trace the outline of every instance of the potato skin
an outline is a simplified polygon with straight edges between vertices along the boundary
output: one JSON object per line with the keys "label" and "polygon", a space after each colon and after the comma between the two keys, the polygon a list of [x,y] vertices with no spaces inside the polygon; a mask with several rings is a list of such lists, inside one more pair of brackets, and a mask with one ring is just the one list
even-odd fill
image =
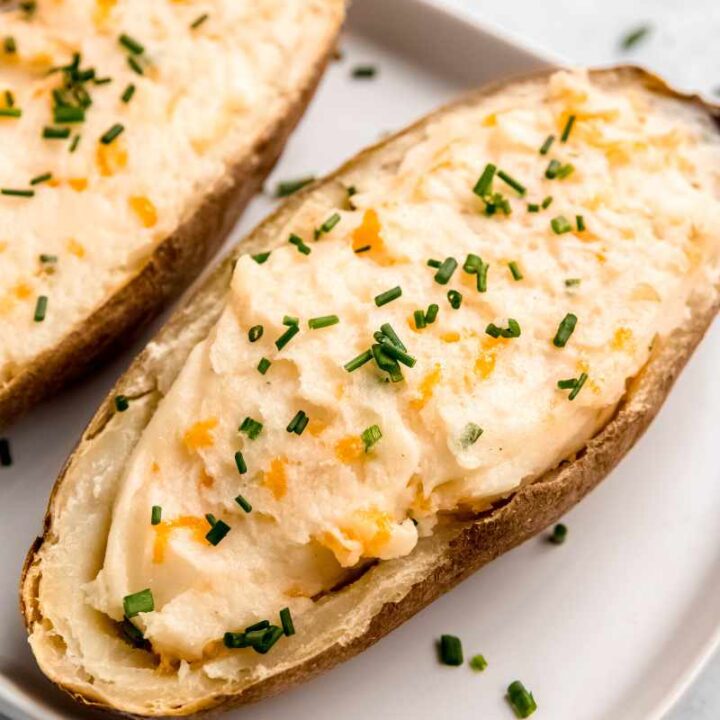
{"label": "potato skin", "polygon": [[[169,708],[161,717],[191,716],[216,709],[256,702],[301,683],[366,649],[479,568],[553,524],[589,492],[608,474],[642,435],[659,410],[673,384],[720,309],[720,287],[714,287],[712,300],[693,307],[691,320],[665,340],[655,344],[649,362],[629,384],[628,391],[604,426],[580,453],[472,519],[458,524],[461,529],[445,549],[441,561],[398,602],[386,602],[373,618],[368,628],[350,643],[330,645],[303,663],[243,688],[237,693],[207,696],[180,708]],[[247,238],[252,252],[259,252],[274,232],[309,194],[338,183],[348,171],[390,144],[410,135],[436,116],[475,101],[503,86],[499,84],[486,87],[427,117],[406,130],[359,154],[327,179],[297,193],[263,223]],[[37,539],[27,556],[20,587],[21,606],[28,633],[44,618],[38,602],[37,587],[43,574],[40,553],[44,543],[56,543],[52,525],[53,501],[51,497],[43,536]],[[158,342],[175,337],[188,319],[197,318],[204,309],[220,305],[231,275],[233,260],[230,256],[158,334]],[[100,432],[112,414],[112,400],[118,389],[136,386],[140,377],[147,386],[157,387],[159,383],[150,356],[144,350],[105,401],[89,425],[75,452],[79,453]],[[624,66],[591,72],[596,76],[611,72],[643,84],[657,92],[680,98],[700,107],[714,119],[720,133],[720,107],[670,89],[662,80],[640,68]],[[52,681],[80,702],[131,717],[147,717],[121,711],[80,690],[71,680],[51,676]],[[74,453],[56,484],[53,495],[72,469]],[[542,78],[552,71],[546,71],[529,77]]]}

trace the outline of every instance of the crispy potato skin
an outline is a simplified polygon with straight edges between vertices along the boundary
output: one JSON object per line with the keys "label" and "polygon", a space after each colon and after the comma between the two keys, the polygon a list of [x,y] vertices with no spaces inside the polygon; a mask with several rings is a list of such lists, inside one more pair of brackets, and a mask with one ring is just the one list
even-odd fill
{"label": "crispy potato skin", "polygon": [[[482,566],[553,524],[600,482],[642,435],[661,407],[674,382],[720,309],[720,288],[715,287],[713,301],[694,309],[691,321],[665,341],[656,343],[648,363],[630,383],[625,397],[599,433],[586,446],[583,451],[470,521],[448,544],[441,563],[419,580],[399,602],[387,602],[374,616],[367,630],[349,644],[329,646],[303,663],[248,686],[238,693],[199,698],[197,702],[169,710],[163,717],[189,716],[232,706],[256,702],[303,682],[364,650]],[[44,618],[37,591],[43,573],[40,552],[44,543],[56,542],[52,525],[53,497],[72,469],[74,453],[56,483],[46,517],[44,535],[36,540],[27,557],[21,581],[20,602],[28,633]],[[333,184],[362,160],[425,124],[428,117],[400,134],[360,153],[327,179],[297,193],[249,236],[253,253],[258,251],[308,194]],[[160,332],[159,341],[175,335],[203,297],[214,293],[222,301],[218,288],[227,287],[231,273],[233,257],[228,258]],[[102,405],[80,441],[76,454],[104,427],[112,413],[112,400],[117,390],[132,384],[133,378],[144,373],[152,377],[152,367],[146,351],[141,354]],[[720,108],[672,90],[662,80],[637,67],[627,66],[592,72],[597,75],[614,71],[659,93],[674,96],[703,108],[715,120],[720,133]],[[53,676],[52,680],[79,702],[131,716],[78,689],[72,682]],[[447,112],[495,91],[503,85],[491,85],[431,115]],[[146,384],[156,386],[156,380],[150,377]],[[544,77],[547,71],[530,77]]]}

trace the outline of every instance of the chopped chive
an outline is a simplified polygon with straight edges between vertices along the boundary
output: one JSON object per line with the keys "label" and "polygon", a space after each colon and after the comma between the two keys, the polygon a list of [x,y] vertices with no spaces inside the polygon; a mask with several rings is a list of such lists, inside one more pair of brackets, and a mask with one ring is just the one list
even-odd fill
{"label": "chopped chive", "polygon": [[578,378],[574,388],[572,390],[568,397],[569,400],[571,401],[575,399],[584,385],[588,378],[588,373],[583,372]]}
{"label": "chopped chive", "polygon": [[483,198],[485,205],[485,215],[489,217],[501,212],[505,215],[509,215],[513,212],[511,206],[508,200],[500,193],[495,192]]}
{"label": "chopped chive", "polygon": [[462,268],[465,273],[472,274],[477,273],[482,261],[480,257],[471,253],[467,255],[467,256]]}
{"label": "chopped chive", "polygon": [[144,53],[145,49],[143,45],[135,39],[124,33],[118,38],[120,44],[122,45],[132,53],[139,55]]}
{"label": "chopped chive", "polygon": [[492,186],[492,182],[496,171],[496,165],[488,163],[473,189],[473,192],[477,195],[482,198],[488,194]]}
{"label": "chopped chive", "polygon": [[549,151],[555,139],[555,136],[551,134],[545,140],[539,150],[540,155],[546,155]]}
{"label": "chopped chive", "polygon": [[297,235],[293,233],[288,237],[288,242],[296,247],[299,252],[305,255],[309,255],[311,252],[311,248],[305,244],[303,240]]}
{"label": "chopped chive", "polygon": [[85,112],[83,107],[65,105],[60,106],[56,106],[53,111],[54,116],[53,121],[58,124],[63,124],[80,122],[84,122],[85,118]]}
{"label": "chopped chive", "polygon": [[548,196],[542,201],[541,206],[543,209],[547,209],[549,207],[553,200],[552,196]]}
{"label": "chopped chive", "polygon": [[513,710],[517,718],[529,718],[537,709],[537,705],[532,694],[525,687],[520,681],[514,681],[508,686],[507,693],[507,699]]}
{"label": "chopped chive", "polygon": [[4,94],[5,98],[6,104],[9,107],[13,107],[15,104],[15,99],[13,94],[10,90],[6,90]]}
{"label": "chopped chive", "polygon": [[644,24],[646,25],[641,25],[625,34],[621,39],[620,44],[621,49],[625,50],[629,50],[646,38],[650,33],[652,29],[651,25]]}
{"label": "chopped chive", "polygon": [[555,544],[563,544],[566,539],[568,530],[565,524],[559,523],[554,526],[553,531],[549,538],[549,541]]}
{"label": "chopped chive", "polygon": [[577,229],[580,233],[581,232],[585,231],[586,227],[584,219],[585,218],[581,215],[577,215],[576,218],[576,223]]}
{"label": "chopped chive", "polygon": [[570,163],[566,163],[561,166],[558,170],[556,175],[557,179],[563,179],[567,177],[574,172],[574,166]]}
{"label": "chopped chive", "polygon": [[489,268],[489,264],[481,261],[477,271],[477,280],[476,284],[478,292],[487,292],[487,279]]}
{"label": "chopped chive", "polygon": [[314,239],[317,240],[322,234],[326,234],[330,232],[341,220],[341,216],[337,213],[333,213],[330,217],[325,220],[314,232]]}
{"label": "chopped chive", "polygon": [[190,25],[190,29],[196,29],[200,27],[204,22],[206,22],[209,16],[206,12],[195,19]]}
{"label": "chopped chive", "polygon": [[263,428],[263,424],[248,416],[243,421],[239,427],[239,431],[245,433],[249,439],[254,440],[259,436]]}
{"label": "chopped chive", "polygon": [[235,496],[235,502],[242,508],[245,513],[250,513],[252,510],[252,505],[241,495]]}
{"label": "chopped chive", "polygon": [[17,45],[14,37],[10,36],[5,36],[3,43],[3,49],[6,54],[12,54],[16,53],[17,49]]}
{"label": "chopped chive", "polygon": [[359,254],[370,251],[372,249],[371,245],[365,245],[354,250],[354,254]]}
{"label": "chopped chive", "polygon": [[309,418],[303,410],[299,410],[290,422],[286,429],[288,433],[294,433],[298,435],[301,435],[305,429],[309,421]]}
{"label": "chopped chive", "polygon": [[290,610],[287,606],[281,610],[279,614],[282,627],[285,636],[291,636],[295,634],[295,630]]}
{"label": "chopped chive", "polygon": [[205,536],[207,541],[214,546],[216,546],[221,542],[231,529],[223,520],[217,520],[212,526],[208,533]]}
{"label": "chopped chive", "polygon": [[377,67],[372,65],[358,65],[353,68],[351,72],[351,76],[355,79],[368,79],[375,78],[378,72]]}
{"label": "chopped chive", "polygon": [[40,254],[39,259],[40,263],[44,265],[52,265],[58,262],[58,256],[54,255],[46,254]]}
{"label": "chopped chive", "polygon": [[244,632],[237,633],[229,632],[225,632],[223,638],[224,646],[230,649],[246,648],[249,647],[249,643],[248,643]]}
{"label": "chopped chive", "polygon": [[423,310],[415,310],[413,315],[416,329],[422,329],[426,327],[426,318],[425,314]]}
{"label": "chopped chive", "polygon": [[106,145],[110,144],[124,131],[124,127],[122,124],[116,123],[100,137],[100,142]]}
{"label": "chopped chive", "polygon": [[459,666],[463,664],[463,653],[461,641],[458,637],[450,635],[442,635],[440,641],[439,649],[440,653],[440,659],[443,664],[451,666]]}
{"label": "chopped chive", "polygon": [[125,640],[133,647],[147,649],[149,646],[141,630],[136,627],[131,621],[126,618],[124,618],[121,624],[120,628]]}
{"label": "chopped chive", "polygon": [[568,313],[563,319],[560,324],[553,340],[554,346],[560,348],[565,347],[576,326],[577,318],[574,314]]}
{"label": "chopped chive", "polygon": [[132,594],[126,595],[123,600],[124,617],[131,618],[141,613],[154,611],[154,602],[151,590],[148,588]]}
{"label": "chopped chive", "polygon": [[466,449],[475,443],[484,432],[481,427],[474,423],[470,422],[465,427],[460,437],[460,443],[462,448]]}
{"label": "chopped chive", "polygon": [[442,261],[435,259],[430,258],[432,259],[428,259],[426,265],[433,268],[437,269],[441,267],[442,263]]}
{"label": "chopped chive", "polygon": [[356,370],[368,362],[372,360],[373,356],[372,352],[368,349],[347,363],[342,367],[348,372],[352,372]]}
{"label": "chopped chive", "polygon": [[520,183],[512,177],[500,169],[497,173],[497,177],[504,181],[508,185],[512,188],[517,192],[520,197],[524,196],[526,192],[526,188]]}
{"label": "chopped chive", "polygon": [[138,61],[135,56],[131,55],[127,57],[127,63],[130,68],[134,72],[139,75],[144,75],[144,70],[142,66]]}
{"label": "chopped chive", "polygon": [[306,176],[301,178],[279,182],[276,186],[275,193],[275,197],[281,198],[290,196],[304,187],[315,181],[315,176]]}
{"label": "chopped chive", "polygon": [[363,442],[365,453],[367,453],[382,437],[382,433],[378,425],[374,424],[364,430],[361,434],[361,438]]}
{"label": "chopped chive", "polygon": [[577,383],[577,379],[574,378],[559,380],[557,384],[558,388],[563,390],[570,389],[574,389]]}
{"label": "chopped chive", "polygon": [[271,361],[264,357],[259,361],[257,368],[261,375],[265,375],[272,364]]}
{"label": "chopped chive", "polygon": [[453,309],[459,309],[462,303],[463,297],[461,293],[455,290],[450,290],[447,294],[448,300],[450,304]]}
{"label": "chopped chive", "polygon": [[287,326],[299,325],[299,318],[295,316],[284,315],[282,323]]}
{"label": "chopped chive", "polygon": [[131,83],[126,87],[121,96],[121,101],[124,103],[129,103],[133,96],[136,90],[136,86]]}
{"label": "chopped chive", "polygon": [[66,139],[70,136],[71,132],[70,128],[66,127],[61,128],[57,127],[45,126],[42,135],[44,139]]}
{"label": "chopped chive", "polygon": [[299,324],[292,324],[288,326],[288,329],[274,342],[278,350],[282,350],[299,331]]}
{"label": "chopped chive", "polygon": [[47,310],[48,300],[47,296],[38,296],[34,313],[34,322],[41,322],[45,320]]}
{"label": "chopped chive", "polygon": [[329,315],[327,316],[321,316],[316,318],[312,318],[308,320],[308,325],[310,329],[320,329],[338,324],[340,321],[338,315]]}
{"label": "chopped chive", "polygon": [[80,142],[81,136],[78,134],[79,135],[75,135],[69,146],[69,152],[73,154],[76,150]]}
{"label": "chopped chive", "polygon": [[557,174],[562,165],[557,159],[551,159],[546,169],[545,173],[545,177],[549,179],[555,179],[557,176]]}
{"label": "chopped chive", "polygon": [[482,672],[488,667],[488,663],[482,654],[478,654],[473,656],[469,662],[471,669],[477,672]]}
{"label": "chopped chive", "polygon": [[568,220],[562,215],[556,217],[551,220],[551,226],[554,233],[559,235],[572,231],[572,227]]}
{"label": "chopped chive", "polygon": [[434,277],[435,282],[444,285],[448,283],[456,269],[458,264],[456,259],[452,257],[447,257],[442,263],[438,269]]}
{"label": "chopped chive", "polygon": [[212,527],[217,523],[217,518],[211,513],[207,513],[206,515],[205,513],[205,518],[209,525]]}
{"label": "chopped chive", "polygon": [[488,324],[485,331],[487,334],[494,338],[504,337],[505,338],[516,338],[521,336],[521,329],[518,322],[511,317],[508,321],[508,328],[504,329],[492,323]]}
{"label": "chopped chive", "polygon": [[0,117],[20,118],[22,115],[22,109],[15,107],[2,107],[0,110]]}
{"label": "chopped chive", "polygon": [[528,203],[527,208],[528,212],[535,213],[539,212],[540,208],[539,204],[533,203]]}
{"label": "chopped chive", "polygon": [[162,507],[157,505],[153,505],[151,511],[151,525],[156,525],[160,524],[162,516]]}
{"label": "chopped chive", "polygon": [[561,142],[563,143],[567,142],[573,127],[576,119],[576,115],[570,115],[567,120],[561,136]]}
{"label": "chopped chive", "polygon": [[251,643],[252,646],[255,651],[260,654],[266,654],[284,634],[283,628],[272,625],[262,632],[262,636],[258,640]]}
{"label": "chopped chive", "polygon": [[267,261],[271,254],[271,252],[266,252],[250,256],[257,264],[261,265]]}
{"label": "chopped chive", "polygon": [[403,381],[403,375],[397,360],[389,355],[385,350],[383,346],[379,344],[373,344],[371,349],[374,360],[379,369],[389,374],[391,382],[395,383]]}
{"label": "chopped chive", "polygon": [[402,295],[402,290],[400,286],[395,287],[376,295],[374,299],[376,306],[380,307],[393,301],[398,298]]}
{"label": "chopped chive", "polygon": [[416,359],[410,355],[403,349],[393,342],[388,336],[381,332],[377,332],[373,334],[375,338],[382,347],[385,354],[407,366],[412,368],[416,363]]}
{"label": "chopped chive", "polygon": [[0,438],[0,466],[5,467],[10,467],[12,464],[12,457],[10,449],[10,444],[8,438]]}
{"label": "chopped chive", "polygon": [[96,77],[97,78],[93,78],[93,83],[96,85],[102,85],[109,84],[113,81],[111,77],[104,77],[100,78]]}
{"label": "chopped chive", "polygon": [[0,188],[0,194],[7,196],[20,197],[29,198],[35,196],[35,191],[30,189],[22,189],[4,188]]}
{"label": "chopped chive", "polygon": [[512,261],[508,263],[508,267],[514,280],[517,281],[522,280],[524,276],[523,275],[516,261]]}
{"label": "chopped chive", "polygon": [[237,451],[234,456],[236,467],[239,474],[243,474],[247,473],[247,465],[241,451]]}
{"label": "chopped chive", "polygon": [[392,343],[403,351],[407,351],[407,348],[401,340],[395,331],[389,323],[385,323],[381,325],[381,330],[384,335],[389,338]]}
{"label": "chopped chive", "polygon": [[124,394],[115,395],[114,402],[115,407],[118,412],[125,412],[129,407],[129,399]]}
{"label": "chopped chive", "polygon": [[566,287],[575,287],[580,285],[581,283],[581,279],[579,278],[569,278],[564,281]]}
{"label": "chopped chive", "polygon": [[257,325],[250,328],[248,332],[248,337],[250,342],[253,343],[260,339],[263,335],[264,329],[262,325]]}
{"label": "chopped chive", "polygon": [[43,174],[36,176],[30,180],[30,185],[35,185],[43,183],[48,181],[52,179],[52,173],[48,172]]}
{"label": "chopped chive", "polygon": [[37,9],[37,0],[25,0],[18,3],[18,6],[28,17],[33,15]]}
{"label": "chopped chive", "polygon": [[433,303],[429,305],[427,310],[425,314],[425,320],[426,324],[432,324],[434,323],[439,311],[439,306]]}

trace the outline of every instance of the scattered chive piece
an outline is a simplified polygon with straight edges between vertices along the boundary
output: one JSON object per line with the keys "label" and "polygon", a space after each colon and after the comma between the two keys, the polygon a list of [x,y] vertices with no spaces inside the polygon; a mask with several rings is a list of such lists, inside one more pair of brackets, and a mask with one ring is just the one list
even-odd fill
{"label": "scattered chive piece", "polygon": [[285,636],[290,636],[295,634],[295,630],[290,610],[287,606],[281,610],[279,614],[282,627]]}
{"label": "scattered chive piece", "polygon": [[161,506],[155,505],[151,508],[151,525],[156,525],[160,524],[162,516],[162,510]]}
{"label": "scattered chive piece", "polygon": [[382,437],[382,433],[378,425],[374,424],[366,429],[360,434],[364,445],[365,453],[367,453]]}
{"label": "scattered chive piece", "polygon": [[17,50],[17,45],[14,37],[8,36],[4,38],[3,44],[4,52],[8,54],[14,54]]}
{"label": "scattered chive piece", "polygon": [[471,669],[477,672],[482,672],[488,667],[488,663],[482,654],[474,655],[469,662]]}
{"label": "scattered chive piece", "polygon": [[568,313],[563,319],[560,324],[553,340],[554,346],[560,348],[565,347],[576,326],[577,318],[574,314]]}
{"label": "scattered chive piece", "polygon": [[413,315],[416,329],[422,329],[426,327],[426,318],[425,313],[421,310],[415,310]]}
{"label": "scattered chive piece", "polygon": [[379,369],[389,374],[392,383],[400,382],[404,379],[399,365],[396,359],[392,357],[387,353],[382,345],[378,344],[373,344],[371,349],[374,360]]}
{"label": "scattered chive piece", "polygon": [[583,215],[577,215],[576,218],[576,222],[577,230],[580,232],[585,231],[586,227]]}
{"label": "scattered chive piece", "polygon": [[257,370],[263,375],[265,375],[267,371],[270,367],[272,363],[267,358],[263,357],[258,363]]}
{"label": "scattered chive piece", "polygon": [[572,227],[568,220],[562,215],[556,217],[551,220],[551,226],[554,233],[559,235],[572,231]]}
{"label": "scattered chive piece", "polygon": [[430,258],[427,262],[427,266],[437,269],[441,267],[442,263],[442,261],[435,259]]}
{"label": "scattered chive piece", "polygon": [[473,189],[473,192],[477,195],[482,198],[488,194],[491,188],[493,179],[497,168],[495,165],[488,163]]}
{"label": "scattered chive piece", "polygon": [[489,264],[481,261],[477,271],[477,290],[480,292],[487,292],[487,277],[489,269]]}
{"label": "scattered chive piece", "polygon": [[503,171],[501,170],[497,172],[497,177],[504,181],[508,185],[512,188],[517,192],[520,197],[524,196],[526,192],[526,188],[520,183],[512,177]]}
{"label": "scattered chive piece", "polygon": [[416,359],[410,355],[403,349],[393,342],[388,336],[381,332],[377,332],[373,335],[383,350],[385,354],[407,366],[412,368],[416,363]]}
{"label": "scattered chive piece", "polygon": [[528,212],[535,213],[539,212],[540,208],[539,204],[533,203],[529,203],[527,206]]}
{"label": "scattered chive piece", "polygon": [[235,460],[236,467],[240,475],[247,473],[247,466],[241,451],[237,451],[234,456]]}
{"label": "scattered chive piece", "polygon": [[381,325],[381,330],[384,335],[391,340],[393,344],[402,350],[406,352],[407,348],[402,342],[397,334],[389,323],[385,323]]}
{"label": "scattered chive piece", "polygon": [[106,145],[110,144],[124,131],[124,127],[122,124],[116,123],[100,137],[100,142]]}
{"label": "scattered chive piece", "polygon": [[546,138],[544,142],[540,148],[539,153],[542,155],[546,155],[549,151],[555,139],[555,136],[551,134]]}
{"label": "scattered chive piece", "polygon": [[22,111],[20,108],[12,107],[4,107],[0,109],[0,117],[5,117],[20,118],[22,115]]}
{"label": "scattered chive piece", "polygon": [[298,435],[301,435],[305,429],[309,421],[309,418],[303,410],[299,410],[295,415],[289,424],[286,429],[288,433],[294,433]]}
{"label": "scattered chive piece", "polygon": [[516,338],[521,336],[521,329],[518,322],[514,319],[510,318],[508,321],[508,328],[505,329],[501,328],[493,323],[488,324],[485,331],[487,334],[494,338],[504,337],[505,338]]}
{"label": "scattered chive piece", "polygon": [[235,502],[242,508],[244,512],[249,513],[252,511],[252,505],[241,495],[235,496]]}
{"label": "scattered chive piece", "polygon": [[248,416],[244,419],[239,428],[239,431],[247,434],[249,439],[254,440],[259,436],[263,428],[263,424]]}
{"label": "scattered chive piece", "polygon": [[290,180],[282,181],[277,184],[275,191],[275,197],[279,198],[288,197],[311,183],[315,180],[315,176],[306,176],[301,178]]}
{"label": "scattered chive piece", "polygon": [[126,87],[121,96],[121,101],[124,103],[128,103],[132,98],[134,94],[136,89],[135,85],[131,83]]}
{"label": "scattered chive piece", "polygon": [[459,309],[462,303],[463,297],[461,293],[455,290],[450,290],[447,294],[448,300],[450,304],[453,309]]}
{"label": "scattered chive piece", "polygon": [[321,316],[316,318],[312,318],[308,320],[308,325],[310,329],[320,329],[338,324],[340,322],[338,315],[329,315],[327,316]]}
{"label": "scattered chive piece", "polygon": [[66,139],[70,136],[71,130],[67,127],[60,128],[56,127],[47,126],[43,128],[42,135],[44,139]]}
{"label": "scattered chive piece", "polygon": [[45,320],[47,310],[48,300],[47,296],[39,296],[37,299],[36,305],[34,313],[34,322],[41,322]]}
{"label": "scattered chive piece", "polygon": [[138,61],[134,55],[130,55],[127,59],[128,66],[138,75],[144,75],[144,70],[142,66]]}
{"label": "scattered chive piece", "polygon": [[5,96],[6,105],[9,107],[13,107],[15,103],[15,99],[13,94],[10,90],[6,90],[4,94]]}
{"label": "scattered chive piece", "polygon": [[208,18],[209,16],[206,12],[194,20],[190,25],[190,29],[198,29]]}
{"label": "scattered chive piece", "polygon": [[341,216],[337,213],[333,213],[330,217],[323,222],[314,232],[314,239],[317,240],[322,234],[326,234],[330,232],[341,220]]}
{"label": "scattered chive piece", "polygon": [[517,281],[522,280],[524,276],[523,275],[516,261],[512,261],[508,263],[508,267],[514,280]]}
{"label": "scattered chive piece", "polygon": [[297,235],[293,233],[288,237],[288,242],[296,247],[299,252],[305,255],[309,255],[311,252],[311,248],[305,244],[303,240]]}
{"label": "scattered chive piece", "polygon": [[647,25],[642,25],[628,32],[621,38],[620,45],[621,49],[625,50],[629,50],[635,46],[643,40],[650,34],[652,27],[646,24]]}
{"label": "scattered chive piece", "polygon": [[85,118],[85,112],[83,107],[64,105],[60,106],[56,106],[53,110],[53,121],[58,124],[63,124],[80,122],[84,122]]}
{"label": "scattered chive piece", "polygon": [[567,142],[571,132],[576,119],[576,115],[570,115],[567,120],[566,124],[563,130],[561,137],[561,142],[563,143]]}
{"label": "scattered chive piece", "polygon": [[365,245],[354,250],[355,255],[356,254],[360,254],[371,250],[371,245]]}
{"label": "scattered chive piece", "polygon": [[271,252],[259,253],[261,254],[252,255],[251,257],[256,263],[261,265],[267,261],[270,256]]}
{"label": "scattered chive piece", "polygon": [[115,407],[118,412],[125,412],[129,407],[129,399],[124,394],[120,394],[114,397],[114,403]]}
{"label": "scattered chive piece", "polygon": [[109,84],[113,81],[111,77],[105,77],[99,78],[95,77],[97,78],[93,78],[93,83],[96,85],[102,85]]}
{"label": "scattered chive piece", "polygon": [[358,79],[370,79],[376,77],[378,71],[376,66],[370,65],[358,65],[353,68],[351,74],[353,78]]}
{"label": "scattered chive piece", "polygon": [[299,325],[299,318],[295,316],[284,315],[282,323],[287,326]]}
{"label": "scattered chive piece", "polygon": [[231,529],[223,520],[217,520],[212,526],[208,533],[204,537],[214,546],[218,545]]}
{"label": "scattered chive piece", "polygon": [[0,466],[4,467],[8,467],[12,465],[12,456],[11,456],[9,440],[6,438],[0,438]]}
{"label": "scattered chive piece", "polygon": [[575,399],[585,383],[588,378],[588,374],[583,371],[579,377],[574,387],[568,397],[569,400],[571,401]]}
{"label": "scattered chive piece", "polygon": [[458,264],[456,259],[452,257],[447,257],[442,263],[438,269],[434,277],[435,282],[444,285],[448,283],[456,269]]}
{"label": "scattered chive piece", "polygon": [[567,177],[574,172],[574,167],[570,162],[565,164],[561,165],[556,175],[557,179],[563,179]]}
{"label": "scattered chive piece", "polygon": [[143,45],[128,35],[124,33],[119,36],[118,39],[121,45],[122,45],[132,53],[139,55],[144,53],[145,49]]}
{"label": "scattered chive piece", "polygon": [[571,378],[569,379],[565,379],[558,381],[557,385],[559,389],[573,389],[577,383],[577,378]]}
{"label": "scattered chive piece", "polygon": [[529,718],[537,709],[537,705],[532,694],[524,686],[521,681],[514,681],[508,687],[506,696],[517,718]]}
{"label": "scattered chive piece", "polygon": [[257,641],[252,644],[253,649],[260,654],[266,654],[283,635],[284,631],[281,627],[270,625],[263,633],[262,637]]}
{"label": "scattered chive piece", "polygon": [[512,212],[511,206],[508,200],[500,193],[495,192],[483,198],[485,204],[485,208],[484,212],[487,217],[492,216],[500,212],[506,215],[510,215]]}
{"label": "scattered chive piece", "polygon": [[248,337],[250,342],[253,343],[260,339],[264,333],[264,329],[262,325],[257,325],[250,328],[248,332]]}
{"label": "scattered chive piece", "polygon": [[581,279],[579,278],[569,278],[565,280],[565,286],[568,287],[575,287],[580,285],[581,283]]}
{"label": "scattered chive piece", "polygon": [[481,427],[474,423],[471,422],[466,425],[460,438],[460,443],[463,448],[466,449],[475,443],[484,432]]}
{"label": "scattered chive piece", "polygon": [[541,206],[543,209],[547,209],[549,207],[553,200],[552,196],[548,196],[542,201]]}
{"label": "scattered chive piece", "polygon": [[211,513],[207,513],[206,515],[205,513],[205,518],[209,525],[212,527],[217,523],[217,518]]}
{"label": "scattered chive piece", "polygon": [[299,331],[299,324],[292,324],[288,326],[288,329],[274,342],[278,350],[282,350]]}
{"label": "scattered chive piece", "polygon": [[35,196],[35,191],[30,189],[24,189],[2,188],[0,191],[1,194],[7,196],[22,197],[29,198]]}
{"label": "scattered chive piece", "polygon": [[244,631],[246,634],[253,633],[258,631],[267,629],[270,625],[269,620],[262,620],[247,627]]}
{"label": "scattered chive piece", "polygon": [[36,176],[30,180],[30,185],[35,185],[43,183],[48,181],[52,179],[52,173],[49,172]]}
{"label": "scattered chive piece", "polygon": [[397,286],[381,293],[374,298],[374,301],[377,307],[380,307],[384,305],[389,303],[398,298],[402,295],[402,291],[401,287]]}
{"label": "scattered chive piece", "polygon": [[225,647],[232,649],[245,648],[249,646],[244,633],[224,632],[223,640]]}
{"label": "scattered chive piece", "polygon": [[150,589],[145,589],[138,592],[128,595],[123,598],[123,605],[125,617],[131,618],[141,613],[154,611],[154,602],[152,593]]}
{"label": "scattered chive piece", "polygon": [[142,648],[147,648],[148,646],[142,631],[135,626],[131,621],[126,618],[125,617],[121,624],[121,630],[125,638],[133,647]]}
{"label": "scattered chive piece", "polygon": [[458,637],[450,635],[442,635],[440,641],[440,659],[443,664],[451,666],[459,666],[463,664],[463,653],[461,641]]}
{"label": "scattered chive piece", "polygon": [[562,164],[556,159],[551,159],[546,169],[545,174],[546,179],[555,179],[560,168]]}
{"label": "scattered chive piece", "polygon": [[368,362],[372,360],[373,356],[372,352],[368,349],[347,363],[342,367],[348,372],[352,372],[356,370]]}
{"label": "scattered chive piece", "polygon": [[475,254],[469,253],[463,265],[463,271],[469,274],[473,274],[477,272],[482,262],[481,258]]}
{"label": "scattered chive piece", "polygon": [[69,153],[74,153],[76,150],[80,142],[81,137],[78,133],[73,139],[70,144],[69,149]]}
{"label": "scattered chive piece", "polygon": [[40,254],[39,259],[40,263],[44,265],[51,265],[58,262],[58,256],[54,255],[44,254]]}
{"label": "scattered chive piece", "polygon": [[434,322],[437,317],[439,310],[439,306],[433,303],[429,305],[427,310],[425,314],[425,323],[430,324],[434,323]]}
{"label": "scattered chive piece", "polygon": [[568,530],[566,525],[559,523],[554,526],[553,531],[549,538],[549,541],[555,544],[563,544],[566,539]]}

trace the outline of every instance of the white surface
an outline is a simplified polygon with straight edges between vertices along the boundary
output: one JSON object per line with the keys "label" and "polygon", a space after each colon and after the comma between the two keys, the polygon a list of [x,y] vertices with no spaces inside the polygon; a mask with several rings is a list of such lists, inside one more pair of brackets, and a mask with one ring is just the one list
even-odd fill
{"label": "white surface", "polygon": [[[563,547],[553,547],[539,538],[497,560],[363,655],[293,692],[231,716],[259,720],[283,717],[318,720],[375,716],[424,720],[450,713],[456,718],[513,718],[502,697],[508,683],[519,677],[534,691],[541,710],[534,717],[560,720],[657,718],[708,648],[717,626],[720,591],[720,552],[716,522],[720,508],[720,462],[712,451],[720,412],[720,330],[716,327],[697,353],[651,430],[616,472],[567,518],[571,536]],[[326,172],[351,152],[376,139],[382,131],[400,127],[464,87],[534,64],[529,55],[510,51],[461,24],[432,13],[407,14],[408,0],[357,0],[353,35],[345,43],[345,60],[333,66],[310,113],[290,145],[274,178]],[[140,345],[140,340],[110,368],[33,413],[10,432],[16,465],[0,471],[0,501],[6,516],[0,527],[0,571],[7,580],[0,591],[0,696],[21,698],[26,712],[12,711],[13,717],[71,718],[81,714],[43,680],[33,665],[18,615],[15,585],[24,552],[39,529],[43,504],[54,477],[93,409]],[[462,636],[467,655],[483,652],[491,665],[483,675],[437,665],[432,641],[445,631]],[[380,77],[361,83],[347,78],[351,65],[366,62],[379,63]],[[238,229],[245,232],[267,211],[268,201],[257,200]],[[41,711],[35,701],[57,711]]]}

